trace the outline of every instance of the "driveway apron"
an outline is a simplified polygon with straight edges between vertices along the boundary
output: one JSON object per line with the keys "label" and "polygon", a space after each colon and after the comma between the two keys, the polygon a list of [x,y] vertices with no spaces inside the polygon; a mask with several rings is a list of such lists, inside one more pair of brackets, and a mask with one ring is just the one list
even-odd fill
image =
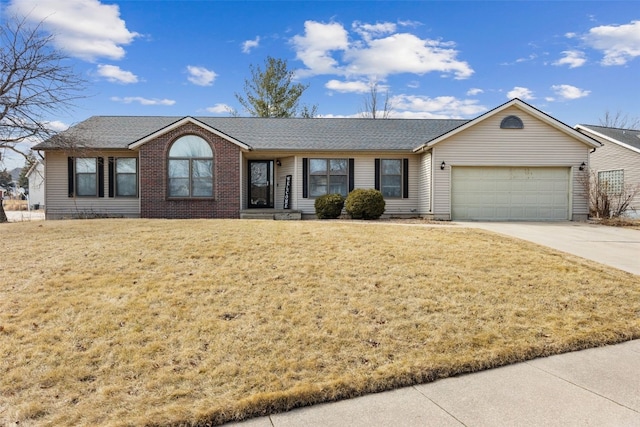
{"label": "driveway apron", "polygon": [[586,223],[565,221],[565,222],[460,222],[456,223],[462,226],[482,229],[529,241],[629,272],[640,276],[640,231],[628,228],[604,226]]}

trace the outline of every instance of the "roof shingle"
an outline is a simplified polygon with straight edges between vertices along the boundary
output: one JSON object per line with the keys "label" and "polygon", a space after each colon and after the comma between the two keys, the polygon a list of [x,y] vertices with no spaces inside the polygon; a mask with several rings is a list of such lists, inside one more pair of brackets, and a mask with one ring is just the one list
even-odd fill
{"label": "roof shingle", "polygon": [[[468,122],[468,120],[440,119],[321,119],[285,118],[193,117],[197,120],[249,146],[255,150],[285,150],[289,151],[308,150],[334,151],[353,150],[411,150]],[[80,146],[99,149],[126,149],[131,144],[182,119],[176,116],[94,116],[60,134],[60,138],[53,138],[33,147],[40,150],[64,148],[64,141],[73,141]]]}

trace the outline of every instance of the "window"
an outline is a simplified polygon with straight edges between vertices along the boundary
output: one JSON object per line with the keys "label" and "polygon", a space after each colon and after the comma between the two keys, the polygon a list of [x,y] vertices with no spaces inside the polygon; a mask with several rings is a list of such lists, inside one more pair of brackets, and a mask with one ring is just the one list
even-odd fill
{"label": "window", "polygon": [[97,158],[75,158],[75,170],[76,192],[76,196],[96,196],[98,192],[98,166]]}
{"label": "window", "polygon": [[402,159],[381,159],[380,191],[385,198],[398,198],[402,197]]}
{"label": "window", "polygon": [[168,193],[169,197],[185,197],[183,198],[213,197],[213,152],[209,144],[203,139],[194,135],[188,135],[180,138],[174,142],[169,152],[168,169]]}
{"label": "window", "polygon": [[375,158],[375,189],[379,190],[385,198],[409,198],[409,159],[383,159]]}
{"label": "window", "polygon": [[618,195],[622,193],[624,188],[624,170],[610,170],[606,171],[598,171],[598,183],[600,190],[609,195]]}
{"label": "window", "polygon": [[137,158],[115,158],[115,195],[125,197],[137,197]]}
{"label": "window", "polygon": [[524,127],[522,120],[518,117],[513,115],[511,115],[506,117],[501,121],[500,128],[503,129],[523,129]]}
{"label": "window", "polygon": [[318,197],[327,194],[340,194],[346,197],[349,190],[349,159],[309,159],[309,193],[310,197]]}

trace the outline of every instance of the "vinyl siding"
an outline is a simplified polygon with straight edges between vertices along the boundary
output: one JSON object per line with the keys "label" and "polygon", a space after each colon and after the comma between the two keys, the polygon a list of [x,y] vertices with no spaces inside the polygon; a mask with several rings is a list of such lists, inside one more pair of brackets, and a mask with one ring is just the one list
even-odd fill
{"label": "vinyl siding", "polygon": [[333,153],[311,152],[296,157],[296,164],[297,174],[293,176],[294,182],[293,189],[297,203],[296,209],[301,210],[304,215],[315,215],[314,198],[303,198],[302,177],[302,158],[354,158],[354,189],[360,188],[367,189],[375,188],[375,159],[400,159],[409,158],[409,198],[390,198],[386,199],[385,215],[416,215],[421,214],[419,204],[421,183],[420,178],[420,160],[422,156],[411,153],[361,153],[355,152]]}
{"label": "vinyl siding", "polygon": [[[625,187],[640,187],[640,153],[606,140],[595,137],[606,145],[597,149],[590,157],[590,167],[592,171],[596,173],[599,171],[624,169],[624,181]],[[635,213],[640,213],[640,190],[629,206],[637,212]]]}
{"label": "vinyl siding", "polygon": [[104,157],[104,189],[105,197],[68,197],[68,172],[67,165],[68,153],[53,151],[47,151],[45,155],[46,162],[45,175],[46,219],[54,219],[71,218],[84,215],[101,215],[131,217],[140,217],[140,206],[139,197],[108,197],[109,192],[108,167],[108,157],[137,157],[130,151],[113,151],[98,153],[93,152],[82,156],[91,157]]}
{"label": "vinyl siding", "polygon": [[431,185],[432,165],[431,161],[432,157],[432,152],[425,152],[420,159],[420,165],[418,185],[420,190],[418,204],[419,202],[419,212],[422,214],[428,214],[431,210]]}
{"label": "vinyl siding", "polygon": [[[586,219],[588,212],[584,191],[580,191],[578,167],[582,162],[588,162],[590,148],[581,142],[516,107],[510,107],[435,145],[432,150],[432,164],[439,165],[444,161],[447,166],[442,171],[438,166],[434,170],[434,213],[437,218],[450,219],[451,166],[525,166],[530,167],[559,166],[572,167],[571,185],[573,194],[571,202],[572,208],[572,219]],[[523,121],[524,129],[500,129],[500,122],[508,115],[515,115]]]}
{"label": "vinyl siding", "polygon": [[281,166],[275,166],[275,181],[276,186],[275,191],[275,203],[274,207],[277,209],[284,209],[284,195],[286,183],[286,175],[292,175],[291,190],[290,195],[289,206],[291,209],[295,209],[294,194],[294,190],[296,186],[296,182],[301,182],[300,180],[296,180],[295,173],[295,157],[280,157]]}

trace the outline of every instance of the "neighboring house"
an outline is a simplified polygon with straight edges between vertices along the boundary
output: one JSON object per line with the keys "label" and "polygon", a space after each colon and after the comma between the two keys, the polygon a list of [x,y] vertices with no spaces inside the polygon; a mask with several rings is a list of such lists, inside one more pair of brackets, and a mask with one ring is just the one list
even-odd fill
{"label": "neighboring house", "polygon": [[43,209],[45,205],[45,189],[44,180],[45,172],[44,163],[41,161],[36,161],[27,172],[26,174],[29,184],[29,202],[32,209]]}
{"label": "neighboring house", "polygon": [[599,182],[606,180],[614,190],[626,188],[630,192],[637,188],[635,197],[630,204],[629,214],[640,214],[640,130],[624,129],[600,126],[580,124],[575,127],[580,132],[603,143],[603,147],[596,150],[590,157],[590,167]]}
{"label": "neighboring house", "polygon": [[582,220],[587,218],[588,206],[583,192],[576,191],[582,165],[588,163],[589,152],[601,144],[518,99],[514,99],[472,120],[335,119],[204,117],[93,117],[34,148],[45,152],[46,216],[50,219],[93,213],[104,215],[153,218],[197,218],[286,217],[313,216],[315,197],[328,193],[347,193],[355,188],[377,188],[383,193],[386,203],[385,216],[420,216],[448,220]]}

